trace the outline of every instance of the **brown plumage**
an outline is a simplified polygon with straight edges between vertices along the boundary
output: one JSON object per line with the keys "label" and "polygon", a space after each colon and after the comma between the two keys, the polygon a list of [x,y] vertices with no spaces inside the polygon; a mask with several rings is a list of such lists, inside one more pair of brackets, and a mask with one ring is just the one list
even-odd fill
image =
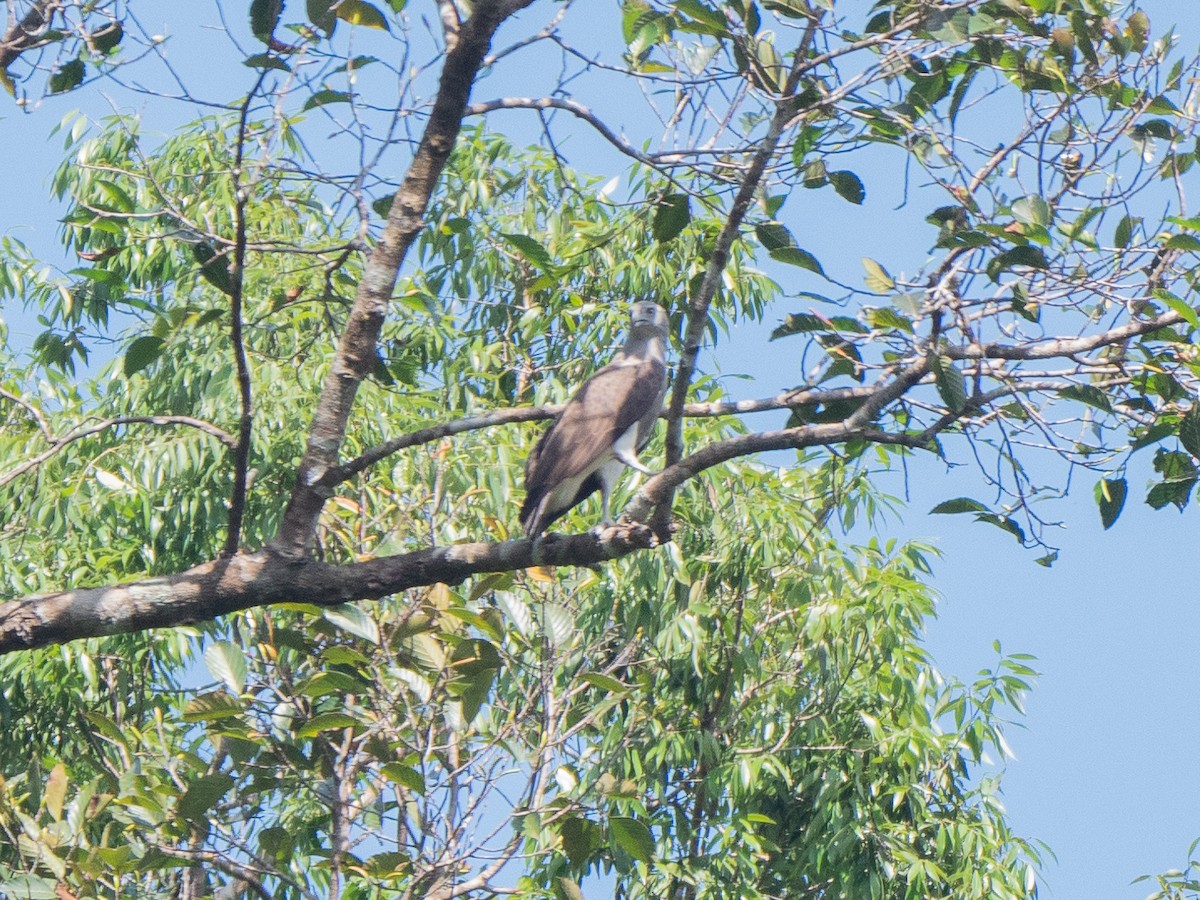
{"label": "brown plumage", "polygon": [[641,301],[632,305],[630,334],[626,344],[616,357],[583,384],[535,447],[526,464],[526,497],[519,518],[527,537],[536,537],[557,519],[599,489],[602,497],[602,523],[608,523],[610,490],[623,467],[630,466],[648,474],[655,474],[639,462],[636,455],[650,440],[666,392],[667,374],[665,359],[668,325],[665,310],[653,303]]}

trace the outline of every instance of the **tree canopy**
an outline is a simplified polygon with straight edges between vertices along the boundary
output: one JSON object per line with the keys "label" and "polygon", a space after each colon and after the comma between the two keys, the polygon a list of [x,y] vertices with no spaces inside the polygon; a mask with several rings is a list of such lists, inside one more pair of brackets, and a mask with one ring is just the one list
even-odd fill
{"label": "tree canopy", "polygon": [[[185,17],[175,35],[150,31],[139,3],[9,0],[0,67],[13,109],[57,118],[64,151],[46,198],[62,204],[62,267],[0,234],[0,291],[37,317],[33,343],[6,342],[0,362],[0,488],[3,501],[0,733],[0,886],[21,896],[497,896],[575,896],[599,878],[622,897],[1025,897],[1036,893],[1037,847],[1011,832],[995,797],[1004,728],[1034,672],[1016,655],[970,685],[943,680],[919,645],[931,604],[926,547],[838,540],[835,524],[868,519],[888,503],[869,476],[920,454],[976,459],[983,497],[949,497],[935,510],[995,524],[1053,563],[1043,503],[1088,480],[1106,528],[1118,522],[1138,459],[1149,457],[1152,507],[1186,507],[1199,475],[1195,284],[1200,221],[1188,213],[1183,177],[1200,157],[1195,125],[1197,64],[1139,10],[1101,0],[627,2],[612,11],[528,0],[219,4],[221,78],[192,74],[171,48],[202,36]],[[546,420],[616,344],[632,299],[662,303],[678,339],[656,475],[624,485],[617,524],[592,531],[587,504],[561,522],[570,533],[523,541],[516,523],[523,461]],[[837,227],[810,210],[861,207],[882,180],[903,185],[903,217],[927,248],[911,258],[864,244],[856,273],[826,267],[812,241]],[[747,353],[753,324],[796,349],[794,379],[739,400],[719,373]],[[147,112],[54,113],[101,88],[147,105]],[[618,178],[578,165],[576,145],[618,155]],[[760,461],[766,451],[795,451],[780,469]]]}

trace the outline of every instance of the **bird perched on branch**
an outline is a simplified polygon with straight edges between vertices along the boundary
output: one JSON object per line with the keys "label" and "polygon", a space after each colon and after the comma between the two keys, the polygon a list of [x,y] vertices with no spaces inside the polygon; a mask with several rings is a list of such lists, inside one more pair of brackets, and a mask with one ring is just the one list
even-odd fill
{"label": "bird perched on branch", "polygon": [[657,474],[637,460],[637,453],[649,442],[666,393],[667,382],[666,349],[668,334],[667,312],[653,302],[641,301],[632,304],[630,334],[622,350],[582,385],[537,444],[526,463],[525,480],[527,493],[519,518],[527,537],[533,538],[545,531],[553,522],[599,489],[602,502],[602,524],[608,524],[610,490],[625,465],[649,475]]}

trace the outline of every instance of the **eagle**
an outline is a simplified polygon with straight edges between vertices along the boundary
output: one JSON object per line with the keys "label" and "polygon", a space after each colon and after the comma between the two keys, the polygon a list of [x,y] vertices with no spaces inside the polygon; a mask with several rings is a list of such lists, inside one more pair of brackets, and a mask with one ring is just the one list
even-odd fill
{"label": "eagle", "polygon": [[637,453],[649,442],[666,393],[667,383],[666,348],[668,337],[668,314],[654,302],[640,301],[631,305],[629,338],[622,350],[581,386],[536,445],[525,465],[526,497],[518,517],[526,535],[530,540],[543,533],[552,523],[599,489],[602,497],[602,525],[609,522],[609,492],[625,465],[649,475],[657,474],[637,460]]}

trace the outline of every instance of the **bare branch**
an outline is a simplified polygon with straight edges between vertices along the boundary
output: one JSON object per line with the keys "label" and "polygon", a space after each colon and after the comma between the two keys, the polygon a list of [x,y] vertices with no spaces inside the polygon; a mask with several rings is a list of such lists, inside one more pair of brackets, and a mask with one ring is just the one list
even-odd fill
{"label": "bare branch", "polygon": [[986,359],[1031,360],[1068,357],[1118,343],[1167,327],[1181,323],[1184,317],[1173,311],[1150,319],[1131,322],[1094,335],[1072,338],[1059,338],[1020,345],[994,343],[980,344],[976,343],[950,347],[941,352],[953,359]]}
{"label": "bare branch", "polygon": [[243,334],[244,278],[247,244],[246,207],[249,195],[243,168],[250,107],[268,72],[264,69],[242,103],[239,116],[233,175],[234,203],[234,240],[230,298],[230,339],[233,349],[236,370],[240,411],[237,445],[233,453],[233,483],[227,520],[227,533],[221,555],[229,556],[237,552],[240,542],[248,483],[248,473],[253,429],[253,398],[251,377]]}
{"label": "bare branch", "polygon": [[[665,455],[668,468],[678,463],[684,452],[682,436],[682,415],[704,335],[708,325],[708,313],[727,263],[730,250],[787,125],[793,120],[791,99],[795,96],[800,78],[806,67],[806,57],[824,14],[823,10],[810,18],[795,54],[795,58],[783,88],[769,127],[740,183],[739,189],[722,228],[715,241],[699,291],[691,300],[682,353],[677,366],[669,404]],[[671,495],[669,490],[662,498],[664,505],[658,525],[664,525],[668,518]]]}
{"label": "bare branch", "polygon": [[[552,419],[563,409],[562,405],[494,410],[478,415],[453,420],[401,435],[366,451],[357,457],[329,470],[321,481],[322,486],[332,488],[398,451],[428,443],[457,434],[508,424]],[[740,401],[719,401],[687,404],[684,409],[684,417],[717,417],[789,409],[873,396],[877,390],[872,387],[857,387],[822,391],[805,388],[785,392],[769,398]],[[665,407],[659,416],[665,418],[669,413]]]}
{"label": "bare branch", "polygon": [[63,5],[57,0],[37,0],[22,19],[11,27],[0,39],[0,73],[5,72],[24,51],[38,45],[54,14]]}
{"label": "bare branch", "polygon": [[646,165],[659,167],[676,155],[670,153],[646,154],[614,132],[586,106],[570,98],[556,97],[531,98],[523,97],[509,97],[471,104],[465,111],[466,116],[483,115],[500,109],[526,109],[535,110],[558,109],[569,112],[589,124],[614,147],[624,154]]}

